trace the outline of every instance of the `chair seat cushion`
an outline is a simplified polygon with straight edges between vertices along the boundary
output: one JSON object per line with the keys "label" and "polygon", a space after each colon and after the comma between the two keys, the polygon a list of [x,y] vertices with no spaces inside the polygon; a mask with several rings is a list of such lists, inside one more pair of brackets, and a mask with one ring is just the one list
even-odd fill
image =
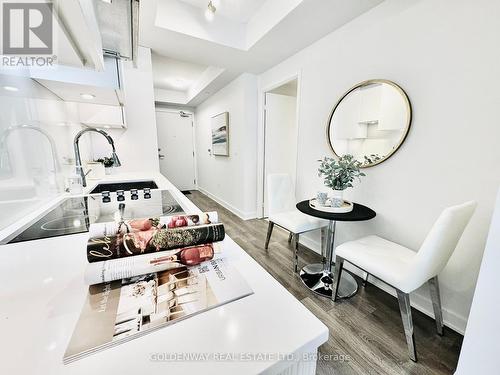
{"label": "chair seat cushion", "polygon": [[313,217],[302,213],[296,209],[294,210],[270,215],[269,220],[293,233],[300,233],[324,227],[328,225],[328,221],[319,219]]}
{"label": "chair seat cushion", "polygon": [[406,293],[416,289],[412,279],[412,268],[415,264],[414,259],[417,253],[408,248],[375,235],[371,235],[357,240],[347,242],[340,245],[336,248],[336,255],[361,268],[370,274],[395,287]]}

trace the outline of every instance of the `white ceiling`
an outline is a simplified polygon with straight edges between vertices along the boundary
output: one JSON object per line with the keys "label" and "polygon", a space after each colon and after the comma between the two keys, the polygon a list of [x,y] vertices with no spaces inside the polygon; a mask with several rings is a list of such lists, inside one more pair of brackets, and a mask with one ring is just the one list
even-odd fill
{"label": "white ceiling", "polygon": [[209,66],[182,61],[163,56],[153,53],[152,56],[153,79],[155,88],[180,91],[187,91],[197,82],[208,67]]}
{"label": "white ceiling", "polygon": [[[149,0],[140,2],[140,45],[150,47],[155,53],[172,59],[212,68],[219,67],[219,73],[213,75],[211,81],[204,79],[195,86],[196,90],[191,90],[186,100],[178,101],[172,100],[171,103],[195,106],[202,102],[244,72],[258,74],[272,67],[381,3],[383,0],[275,0],[253,0],[262,4],[256,9],[247,25],[236,24],[233,20],[216,18],[211,22],[206,21],[198,7],[193,6],[192,1],[201,4],[202,0]],[[246,3],[246,0],[221,0],[226,1]],[[280,6],[287,3],[287,7]]]}
{"label": "white ceiling", "polygon": [[[225,17],[230,18],[240,23],[247,23],[261,6],[267,1],[265,0],[212,0],[213,4],[217,6],[216,16],[221,15]],[[180,0],[183,2],[198,7],[203,11],[206,10],[209,0]]]}

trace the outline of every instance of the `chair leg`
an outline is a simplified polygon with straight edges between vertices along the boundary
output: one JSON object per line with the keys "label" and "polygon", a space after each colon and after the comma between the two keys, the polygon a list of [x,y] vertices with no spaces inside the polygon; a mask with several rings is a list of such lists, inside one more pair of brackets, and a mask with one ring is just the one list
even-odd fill
{"label": "chair leg", "polygon": [[442,310],[438,278],[436,275],[435,277],[431,278],[428,282],[430,289],[430,293],[434,312],[437,331],[438,335],[443,336],[443,325]]}
{"label": "chair leg", "polygon": [[363,287],[366,287],[368,283],[368,279],[370,275],[369,273],[365,272],[364,271],[365,275],[365,276],[362,283]]}
{"label": "chair leg", "polygon": [[416,362],[417,360],[413,328],[412,316],[411,311],[410,298],[409,294],[403,292],[397,289],[397,293],[400,310],[404,328],[409,354],[410,359]]}
{"label": "chair leg", "polygon": [[341,279],[341,274],[343,270],[343,267],[344,259],[338,256],[337,255],[335,261],[334,282],[332,294],[333,301],[337,301],[338,297],[338,292]]}
{"label": "chair leg", "polygon": [[273,230],[274,224],[272,221],[269,221],[267,235],[265,245],[265,249],[268,250],[268,247],[271,236]]}
{"label": "chair leg", "polygon": [[294,272],[297,273],[298,271],[298,259],[299,241],[299,234],[294,234],[294,249],[295,247],[294,256]]}

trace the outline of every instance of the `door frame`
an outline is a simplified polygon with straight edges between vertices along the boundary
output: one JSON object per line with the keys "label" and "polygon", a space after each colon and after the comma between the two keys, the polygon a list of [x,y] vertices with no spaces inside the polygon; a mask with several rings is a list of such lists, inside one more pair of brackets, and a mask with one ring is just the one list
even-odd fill
{"label": "door frame", "polygon": [[[195,124],[196,126],[195,117],[195,113],[192,109],[178,108],[168,108],[160,107],[155,105],[155,113],[158,112],[175,113],[179,115],[181,111],[182,111],[191,117],[192,125],[191,140],[192,138],[193,149],[194,154],[193,156],[194,180],[194,189],[197,190],[198,188],[198,177],[197,158],[196,139]],[[157,143],[159,141],[157,138]],[[155,125],[158,127],[158,124]]]}
{"label": "door frame", "polygon": [[[266,162],[265,143],[266,145],[266,94],[270,91],[285,84],[294,80],[297,80],[296,113],[296,133],[297,145],[298,147],[299,131],[300,101],[302,74],[301,70],[297,70],[291,74],[287,75],[280,79],[276,80],[269,84],[263,87],[259,87],[258,92],[258,105],[259,109],[258,127],[257,156],[257,218],[264,218],[264,206]],[[296,166],[295,177],[296,175],[295,188],[298,177],[297,173],[298,159],[298,155],[299,151],[297,146],[295,166]]]}

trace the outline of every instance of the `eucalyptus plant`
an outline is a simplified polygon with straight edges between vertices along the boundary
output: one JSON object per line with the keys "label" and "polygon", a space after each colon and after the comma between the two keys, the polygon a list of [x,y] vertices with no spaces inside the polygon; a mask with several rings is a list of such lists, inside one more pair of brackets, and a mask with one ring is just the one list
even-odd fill
{"label": "eucalyptus plant", "polygon": [[105,158],[100,158],[95,161],[101,163],[107,168],[113,167],[114,163],[114,161],[112,157],[103,157]]}
{"label": "eucalyptus plant", "polygon": [[372,154],[370,155],[364,155],[364,160],[363,165],[370,165],[375,163],[381,160],[383,158],[377,154]]}
{"label": "eucalyptus plant", "polygon": [[318,169],[318,176],[324,178],[324,185],[334,190],[339,190],[341,191],[353,186],[354,179],[360,180],[360,178],[366,175],[360,170],[362,163],[355,159],[353,155],[345,154],[337,159],[329,157],[325,157],[321,160],[319,160],[320,166]]}

